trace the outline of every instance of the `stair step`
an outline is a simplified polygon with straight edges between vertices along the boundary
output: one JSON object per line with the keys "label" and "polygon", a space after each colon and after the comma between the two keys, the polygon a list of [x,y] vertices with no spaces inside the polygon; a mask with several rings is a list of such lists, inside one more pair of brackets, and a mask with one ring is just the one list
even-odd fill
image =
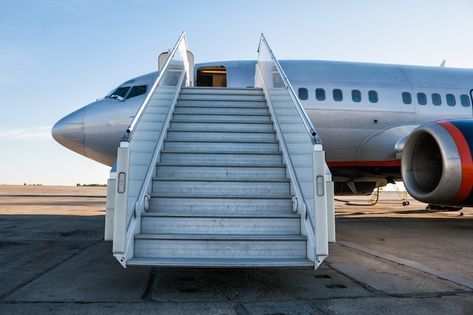
{"label": "stair step", "polygon": [[274,132],[272,123],[247,124],[245,123],[211,123],[189,122],[185,123],[171,122],[170,131],[203,131],[226,132],[238,132],[244,130],[244,131],[257,133],[258,132]]}
{"label": "stair step", "polygon": [[215,111],[211,111],[200,113],[197,112],[199,111],[190,111],[190,113],[186,113],[176,112],[173,114],[179,116],[176,118],[179,118],[183,116],[195,116],[200,117],[203,119],[217,117],[221,116],[226,117],[234,117],[238,118],[242,117],[249,118],[247,117],[266,118],[270,118],[269,110],[267,113],[254,113],[250,110],[245,112],[245,111],[238,113],[231,113],[230,111],[222,112]]}
{"label": "stair step", "polygon": [[246,163],[237,163],[224,165],[216,163],[215,164],[209,163],[201,163],[203,164],[196,163],[191,165],[181,164],[183,163],[169,162],[158,162],[157,166],[176,166],[183,167],[181,166],[198,167],[247,167],[266,168],[264,167],[273,168],[271,167],[285,168],[286,166],[285,164],[279,163],[272,164],[268,163],[257,164],[257,163],[250,165]]}
{"label": "stair step", "polygon": [[168,131],[167,135],[166,140],[171,141],[197,141],[220,142],[272,142],[277,144],[276,137],[274,132],[262,133],[240,132],[233,132],[229,133],[225,132],[217,132],[197,131],[193,132],[189,131]]}
{"label": "stair step", "polygon": [[179,100],[190,100],[213,101],[236,101],[240,102],[253,101],[265,101],[263,94],[240,95],[236,94],[190,94],[184,93],[179,95]]}
{"label": "stair step", "polygon": [[261,108],[268,109],[266,102],[262,100],[256,101],[247,101],[243,102],[235,101],[227,100],[229,101],[223,101],[219,100],[219,101],[213,100],[215,101],[201,100],[179,100],[176,105],[176,107],[184,106],[188,107],[192,107],[221,108],[253,108],[257,109]]}
{"label": "stair step", "polygon": [[265,115],[269,114],[268,108],[237,108],[205,107],[194,107],[176,106],[175,113],[180,114],[208,114],[231,115]]}
{"label": "stair step", "polygon": [[240,142],[242,143],[234,142],[196,142],[192,141],[190,142],[178,141],[180,142],[172,141],[166,141],[164,147],[165,149],[172,150],[184,150],[192,152],[218,152],[224,150],[230,150],[234,152],[238,152],[245,153],[253,152],[257,153],[262,152],[276,152],[279,148],[279,144],[276,142],[261,143],[255,142],[256,143]]}
{"label": "stair step", "polygon": [[153,180],[152,190],[160,195],[170,195],[174,196],[179,195],[190,195],[205,196],[210,195],[230,197],[237,196],[250,196],[259,195],[270,197],[274,196],[289,195],[289,180],[273,181],[227,181],[222,180],[218,181],[214,180],[210,181],[184,180],[169,180],[159,179],[157,180]]}
{"label": "stair step", "polygon": [[168,166],[164,165],[158,165],[157,170],[157,178],[168,178],[191,179],[199,178],[202,179],[237,179],[248,180],[255,179],[259,180],[270,179],[286,179],[286,169],[282,167],[255,167],[247,166],[243,167],[227,166],[207,166],[199,165],[195,166],[181,165]]}
{"label": "stair step", "polygon": [[253,259],[245,259],[237,258],[235,259],[221,258],[148,258],[136,257],[126,263],[129,265],[144,266],[151,266],[172,267],[176,266],[183,267],[230,268],[247,267],[252,267],[256,268],[261,267],[297,267],[295,268],[303,267],[312,268],[314,267],[314,263],[306,259],[263,259],[259,258]]}
{"label": "stair step", "polygon": [[143,233],[135,235],[135,239],[150,240],[185,240],[183,241],[192,240],[203,240],[226,241],[233,241],[237,240],[248,241],[271,241],[275,242],[280,241],[302,241],[307,240],[305,236],[298,234],[287,234],[283,235],[273,234],[263,234],[259,235],[245,234],[228,234],[230,233],[222,234],[172,234],[164,233],[160,234],[158,233],[154,233],[148,234]]}
{"label": "stair step", "polygon": [[278,164],[282,163],[282,156],[280,152],[270,152],[248,153],[244,153],[236,151],[206,152],[201,152],[195,153],[189,151],[179,150],[166,150],[161,151],[161,162],[168,162],[181,163],[190,165],[197,164],[219,164],[223,165],[236,164],[262,164],[266,163],[273,164]]}
{"label": "stair step", "polygon": [[287,194],[275,194],[270,196],[266,195],[239,195],[237,194],[229,196],[224,196],[212,193],[208,194],[196,195],[188,195],[184,196],[175,194],[163,194],[159,192],[154,192],[151,194],[151,198],[179,198],[183,199],[187,198],[196,199],[208,199],[219,198],[228,200],[232,202],[236,201],[240,199],[244,200],[259,199],[271,200],[276,199],[286,199],[291,201],[292,196]]}
{"label": "stair step", "polygon": [[223,198],[220,196],[173,196],[160,196],[153,194],[150,201],[150,207],[149,212],[153,212],[168,211],[176,214],[181,213],[186,214],[190,212],[196,215],[201,215],[225,212],[229,214],[240,215],[264,214],[273,215],[277,213],[282,214],[292,213],[292,203],[291,196],[275,196],[262,198],[258,196],[254,196],[250,197],[246,196],[238,198]]}
{"label": "stair step", "polygon": [[205,235],[199,234],[179,235],[165,234],[140,234],[135,236],[135,245],[134,247],[135,257],[152,258],[208,258],[262,259],[306,259],[306,241],[305,237],[298,235],[216,235],[207,234]]}
{"label": "stair step", "polygon": [[189,122],[212,123],[224,122],[231,123],[267,123],[271,122],[270,115],[207,115],[209,114],[203,115],[196,115],[178,114],[174,114],[172,122]]}
{"label": "stair step", "polygon": [[222,94],[245,95],[261,95],[263,92],[263,90],[259,88],[224,88],[204,87],[185,87],[181,89],[181,94]]}
{"label": "stair step", "polygon": [[216,210],[200,211],[196,213],[193,211],[173,211],[163,210],[153,211],[149,210],[141,214],[142,217],[165,217],[188,218],[190,217],[195,218],[256,218],[260,219],[269,218],[300,218],[299,214],[292,212],[271,211],[267,211],[256,213],[249,213],[233,211],[232,212],[219,209]]}
{"label": "stair step", "polygon": [[278,217],[256,217],[252,216],[246,217],[196,217],[192,215],[187,217],[181,216],[163,216],[158,213],[153,213],[153,215],[142,216],[141,233],[146,234],[151,234],[155,233],[162,234],[217,234],[221,235],[226,234],[243,235],[261,235],[265,234],[278,235],[300,235],[300,217],[294,216],[284,218]]}

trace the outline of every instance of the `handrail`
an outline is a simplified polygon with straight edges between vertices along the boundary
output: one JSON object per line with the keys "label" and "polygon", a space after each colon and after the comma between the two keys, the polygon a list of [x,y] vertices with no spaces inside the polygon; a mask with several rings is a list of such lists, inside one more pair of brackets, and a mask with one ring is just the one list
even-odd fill
{"label": "handrail", "polygon": [[[255,86],[262,87],[265,95],[287,168],[291,183],[291,191],[293,196],[293,210],[298,212],[301,216],[301,233],[307,237],[307,257],[318,266],[328,255],[328,229],[329,216],[331,226],[330,230],[331,240],[334,231],[333,204],[329,199],[333,198],[333,188],[330,172],[326,164],[323,146],[315,128],[304,110],[290,82],[267,42],[266,38],[262,35],[259,43],[255,77]],[[296,160],[292,154],[297,154]]]}
{"label": "handrail", "polygon": [[[160,72],[151,90],[148,94],[142,105],[140,107],[138,111],[133,120],[126,131],[123,141],[129,141],[131,137],[131,133],[132,133],[136,125],[141,118],[150,101],[151,98],[162,79],[167,71],[167,69],[169,66],[180,45],[181,41],[185,40],[187,49],[187,40],[186,33],[182,32],[179,38],[168,57],[166,62],[164,66]],[[188,78],[190,75],[188,72]]]}
{"label": "handrail", "polygon": [[297,110],[303,121],[304,125],[311,137],[313,144],[322,144],[322,142],[316,131],[316,130],[303,108],[290,83],[283,69],[273,53],[263,33],[262,32],[258,49],[258,53],[260,52],[261,44],[263,43],[269,51],[271,58],[274,64],[281,76],[283,80],[285,87],[289,91]]}
{"label": "handrail", "polygon": [[[133,253],[133,236],[139,232],[140,228],[139,222],[141,213],[147,209],[146,196],[149,192],[154,169],[159,156],[171,118],[182,86],[186,78],[186,85],[191,84],[190,62],[188,58],[188,51],[186,35],[183,31],[173,48],[146,98],[142,104],[120,143],[117,159],[117,170],[118,174],[117,192],[115,200],[115,207],[113,243],[114,255],[125,268],[126,262]],[[140,129],[141,120],[149,108],[156,104],[152,101],[153,96],[160,93],[160,87],[169,85],[175,87],[175,91],[165,106],[169,108],[166,118],[161,127],[161,135],[153,145],[154,151],[146,152],[146,156],[140,158],[149,159],[150,163],[147,168],[136,172],[140,178],[138,196],[129,196],[130,161],[134,156],[133,134]],[[179,77],[174,77],[174,65],[179,73]],[[159,101],[156,106],[161,106]],[[171,77],[167,76],[172,72]]]}
{"label": "handrail", "polygon": [[173,97],[173,99],[164,123],[162,129],[162,131],[156,144],[154,148],[154,152],[147,170],[146,175],[141,187],[135,206],[136,211],[137,206],[144,202],[145,196],[148,192],[147,191],[150,184],[153,176],[153,172],[159,158],[161,149],[163,145],[166,135],[166,131],[169,127],[176,103],[181,90],[182,82],[186,76],[183,70],[179,79],[176,91]]}
{"label": "handrail", "polygon": [[[141,186],[139,194],[133,206],[133,214],[126,223],[125,242],[126,249],[125,254],[131,255],[130,248],[133,241],[133,237],[136,232],[137,226],[136,226],[142,212],[147,210],[145,203],[145,199],[148,194],[148,190],[152,184],[151,180],[154,172],[157,161],[159,158],[161,149],[163,145],[166,134],[166,132],[161,132],[160,136],[156,145],[154,148],[154,152],[146,172],[145,178]],[[162,130],[167,130],[170,124],[181,88],[186,74],[184,70],[181,74],[177,84],[177,88],[172,100],[172,102],[165,120]],[[126,263],[127,256],[125,256],[125,261],[120,263]]]}

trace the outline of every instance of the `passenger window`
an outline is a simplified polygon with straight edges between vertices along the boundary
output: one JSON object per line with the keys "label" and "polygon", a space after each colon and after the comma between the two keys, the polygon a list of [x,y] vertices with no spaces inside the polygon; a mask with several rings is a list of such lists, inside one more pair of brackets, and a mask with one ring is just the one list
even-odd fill
{"label": "passenger window", "polygon": [[341,102],[343,99],[343,94],[341,89],[334,89],[333,92],[333,97],[334,101],[339,102]]}
{"label": "passenger window", "polygon": [[299,88],[298,91],[298,95],[300,100],[307,100],[308,98],[308,90],[305,88]]}
{"label": "passenger window", "polygon": [[433,93],[432,96],[432,101],[433,105],[438,106],[442,105],[441,104],[441,96],[439,94],[435,93]]}
{"label": "passenger window", "polygon": [[361,102],[361,92],[358,90],[352,90],[352,98],[353,102]]}
{"label": "passenger window", "polygon": [[404,104],[411,104],[412,102],[412,98],[411,93],[407,92],[403,92],[402,95],[402,99]]}
{"label": "passenger window", "polygon": [[447,94],[446,97],[447,104],[450,106],[455,106],[456,104],[456,100],[454,95],[452,94]]}
{"label": "passenger window", "polygon": [[129,93],[126,98],[127,99],[141,95],[146,93],[147,87],[146,85],[139,85],[141,86],[136,86],[132,87]]}
{"label": "passenger window", "polygon": [[320,101],[324,101],[326,98],[325,90],[321,88],[317,88],[315,91],[315,95],[317,100]]}
{"label": "passenger window", "polygon": [[461,104],[464,107],[469,107],[470,105],[470,99],[468,95],[464,94],[463,94],[460,96]]}
{"label": "passenger window", "polygon": [[420,106],[421,105],[426,105],[427,103],[427,98],[425,93],[419,92],[421,93],[417,93],[417,100]]}
{"label": "passenger window", "polygon": [[377,103],[378,101],[378,93],[375,91],[372,90],[368,92],[369,101],[372,103]]}
{"label": "passenger window", "polygon": [[115,91],[110,94],[109,98],[113,98],[119,100],[124,100],[125,97],[130,88],[130,86],[126,86],[124,87],[118,87]]}

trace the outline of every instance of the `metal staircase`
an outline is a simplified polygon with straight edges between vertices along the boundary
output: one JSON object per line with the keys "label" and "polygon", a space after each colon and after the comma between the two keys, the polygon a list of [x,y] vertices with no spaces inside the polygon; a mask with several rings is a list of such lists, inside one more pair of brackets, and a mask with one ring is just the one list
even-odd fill
{"label": "metal staircase", "polygon": [[135,236],[135,254],[127,265],[202,266],[224,267],[229,266],[310,266],[314,264],[306,258],[306,239],[301,233],[299,216],[292,212],[292,206],[289,181],[264,97],[262,89],[197,88],[183,88],[179,97],[153,181],[150,206],[148,211],[141,216],[141,233]]}
{"label": "metal staircase", "polygon": [[[284,85],[285,77],[263,37],[266,46],[272,60],[258,60],[255,83],[259,88],[193,88],[184,33],[174,48],[151,91],[130,127],[118,150],[116,179],[109,181],[110,201],[106,231],[113,230],[113,253],[122,265],[211,267],[275,267],[280,266],[317,267],[329,253],[327,243],[333,230],[329,227],[333,209],[331,198],[331,180],[317,135],[291,88]],[[274,71],[281,76],[274,81]]]}

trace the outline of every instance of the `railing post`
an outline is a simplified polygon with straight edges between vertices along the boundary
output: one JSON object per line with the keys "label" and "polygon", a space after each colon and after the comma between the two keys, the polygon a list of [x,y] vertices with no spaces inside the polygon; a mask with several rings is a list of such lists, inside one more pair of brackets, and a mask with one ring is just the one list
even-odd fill
{"label": "railing post", "polygon": [[335,243],[336,241],[335,215],[334,202],[334,184],[330,170],[326,166],[326,192],[327,196],[326,200],[327,204],[327,214],[328,236],[328,243]]}
{"label": "railing post", "polygon": [[113,169],[110,173],[110,177],[107,182],[107,187],[106,210],[105,221],[104,238],[105,241],[109,241],[113,240],[114,215],[116,191],[116,171]]}
{"label": "railing post", "polygon": [[125,141],[120,143],[120,147],[118,148],[117,161],[117,172],[115,198],[114,228],[113,231],[113,253],[116,254],[121,255],[125,253],[126,243],[127,221],[128,196],[129,164],[129,143]]}
{"label": "railing post", "polygon": [[313,168],[314,190],[314,206],[315,212],[314,216],[315,226],[314,225],[315,233],[315,259],[316,267],[318,267],[328,255],[328,243],[327,210],[327,196],[326,185],[325,154],[321,144],[315,144],[313,152]]}

